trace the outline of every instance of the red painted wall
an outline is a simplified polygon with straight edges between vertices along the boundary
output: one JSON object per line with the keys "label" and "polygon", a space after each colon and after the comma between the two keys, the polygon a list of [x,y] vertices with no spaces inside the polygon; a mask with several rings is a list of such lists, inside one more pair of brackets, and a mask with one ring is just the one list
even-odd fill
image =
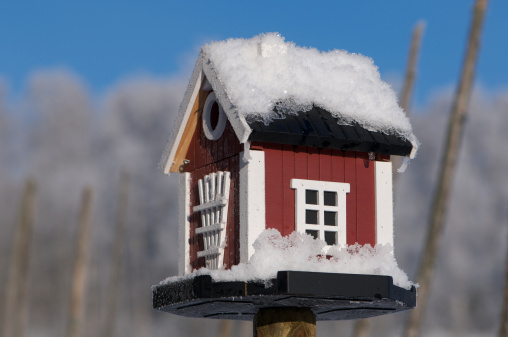
{"label": "red painted wall", "polygon": [[[253,142],[251,148],[265,151],[266,179],[266,228],[277,228],[283,236],[289,234],[295,230],[295,191],[290,188],[290,180],[293,178],[350,183],[351,192],[347,194],[347,243],[375,244],[375,203],[374,162],[368,160],[368,153],[352,152],[317,148]],[[207,174],[221,170],[231,171],[231,185],[227,228],[225,232],[227,245],[225,249],[224,263],[227,269],[239,263],[239,226],[239,183],[239,175],[240,153],[243,149],[228,121],[222,137],[215,141],[208,140],[204,134],[200,115],[197,128],[185,158],[191,162],[184,169],[192,174],[191,189],[191,208],[199,204],[199,196],[197,182]],[[201,225],[200,213],[191,212],[190,225],[190,262],[194,270],[205,266],[204,258],[197,258],[197,252],[203,249],[203,236],[195,234],[195,229]],[[389,160],[389,156],[378,156],[376,160]]]}
{"label": "red painted wall", "polygon": [[[347,231],[347,241],[348,245],[357,243],[375,245],[375,186],[374,161],[370,161],[367,153],[314,148],[310,147],[297,147],[286,145],[263,143],[253,143],[252,148],[265,150],[266,208],[266,228],[277,228],[284,236],[289,234],[295,230],[295,191],[289,187],[291,178],[328,181],[350,183],[350,192],[346,195]],[[386,156],[379,156],[375,159],[386,160]]]}
{"label": "red painted wall", "polygon": [[[185,168],[185,172],[190,172],[192,175],[191,188],[191,211],[194,206],[199,205],[198,180],[203,178],[207,174],[221,170],[231,172],[231,185],[227,226],[225,232],[227,245],[224,254],[224,263],[227,269],[239,263],[239,242],[234,239],[239,237],[239,203],[235,202],[239,197],[239,168],[240,158],[239,154],[243,149],[228,121],[223,134],[217,141],[211,141],[205,137],[202,127],[202,120],[200,115],[197,128],[192,140],[188,151],[186,157],[190,162]],[[203,249],[203,242],[202,235],[195,235],[195,229],[201,226],[201,221],[200,212],[191,212],[190,227],[190,262],[194,270],[205,266],[205,259],[197,257],[197,252]]]}

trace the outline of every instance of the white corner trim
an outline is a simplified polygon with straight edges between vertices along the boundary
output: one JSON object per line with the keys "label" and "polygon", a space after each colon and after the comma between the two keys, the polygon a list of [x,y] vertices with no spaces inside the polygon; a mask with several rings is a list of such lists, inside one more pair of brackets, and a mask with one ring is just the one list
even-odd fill
{"label": "white corner trim", "polygon": [[392,180],[392,162],[387,162],[375,161],[375,202],[376,224],[376,244],[390,244],[393,248],[394,242],[393,219],[393,203]]}
{"label": "white corner trim", "polygon": [[180,173],[179,192],[180,197],[179,202],[178,225],[179,258],[178,263],[178,273],[180,277],[191,272],[190,261],[190,247],[189,243],[190,227],[190,197],[191,173]]}
{"label": "white corner trim", "polygon": [[263,151],[250,151],[248,155],[251,159],[247,159],[247,153],[241,152],[239,180],[240,184],[239,190],[240,204],[240,263],[244,263],[248,262],[254,252],[253,243],[266,227],[265,198],[265,155]]}
{"label": "white corner trim", "polygon": [[[218,101],[217,101],[215,93],[212,90],[208,95],[205,101],[203,109],[203,115],[202,119],[203,125],[203,130],[206,137],[210,140],[218,140],[222,135],[225,129],[227,121],[227,117],[222,107]],[[219,113],[217,125],[213,129],[211,122],[211,116],[212,108],[215,103],[217,103],[219,108]]]}

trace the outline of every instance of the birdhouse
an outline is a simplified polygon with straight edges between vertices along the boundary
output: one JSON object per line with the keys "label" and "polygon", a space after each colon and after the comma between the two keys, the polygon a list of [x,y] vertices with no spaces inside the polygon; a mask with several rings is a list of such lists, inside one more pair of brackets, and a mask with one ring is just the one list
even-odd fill
{"label": "birdhouse", "polygon": [[240,263],[247,263],[254,252],[253,243],[264,229],[275,228],[284,236],[296,231],[307,234],[326,242],[326,249],[331,246],[393,244],[392,156],[414,157],[417,143],[408,121],[387,84],[382,81],[370,58],[341,51],[323,53],[316,50],[296,47],[274,33],[247,40],[231,40],[209,44],[203,47],[195,67],[161,163],[164,173],[180,175],[179,236],[179,274],[184,275],[202,267],[210,269],[228,269]]}
{"label": "birdhouse", "polygon": [[281,311],[280,320],[291,312],[291,323],[302,309],[313,320],[353,319],[369,317],[411,309],[416,306],[416,288],[398,267],[393,255],[392,156],[414,157],[418,143],[407,119],[390,87],[382,81],[372,59],[342,51],[320,52],[316,50],[297,47],[276,34],[267,34],[248,39],[234,39],[204,45],[195,67],[161,163],[164,172],[180,175],[179,236],[179,277],[169,278],[152,288],[154,309],[185,316],[223,319],[254,320],[256,326],[262,326],[263,317],[271,317]]}

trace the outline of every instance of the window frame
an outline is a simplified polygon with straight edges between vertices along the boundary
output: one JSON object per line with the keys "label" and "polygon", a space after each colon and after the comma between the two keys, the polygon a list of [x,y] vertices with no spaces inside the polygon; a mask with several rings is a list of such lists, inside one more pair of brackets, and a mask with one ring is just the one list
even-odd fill
{"label": "window frame", "polygon": [[[325,240],[325,232],[336,232],[336,241],[335,245],[347,246],[347,229],[346,206],[346,196],[350,191],[350,184],[335,182],[298,179],[291,179],[290,187],[295,190],[295,230],[304,234],[308,230],[318,230],[318,239]],[[324,205],[324,192],[336,192],[336,206]],[[314,211],[318,211],[318,224],[306,224],[306,210]],[[317,204],[306,204],[306,190],[318,191],[318,197]],[[324,224],[325,212],[336,212],[336,226],[330,226]],[[325,249],[328,249],[332,246],[327,244]]]}

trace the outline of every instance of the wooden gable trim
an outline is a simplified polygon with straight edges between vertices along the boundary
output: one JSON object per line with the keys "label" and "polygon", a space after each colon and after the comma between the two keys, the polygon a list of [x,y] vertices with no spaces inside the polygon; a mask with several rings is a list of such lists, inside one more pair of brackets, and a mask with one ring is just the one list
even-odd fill
{"label": "wooden gable trim", "polygon": [[[207,96],[208,96],[209,91],[203,90],[202,85],[198,92],[194,101],[191,111],[189,115],[183,132],[178,145],[171,168],[170,168],[169,172],[183,172],[184,165],[185,156],[186,156],[194,134],[196,131],[202,113],[202,109]],[[202,81],[202,83],[206,83],[206,81]]]}

